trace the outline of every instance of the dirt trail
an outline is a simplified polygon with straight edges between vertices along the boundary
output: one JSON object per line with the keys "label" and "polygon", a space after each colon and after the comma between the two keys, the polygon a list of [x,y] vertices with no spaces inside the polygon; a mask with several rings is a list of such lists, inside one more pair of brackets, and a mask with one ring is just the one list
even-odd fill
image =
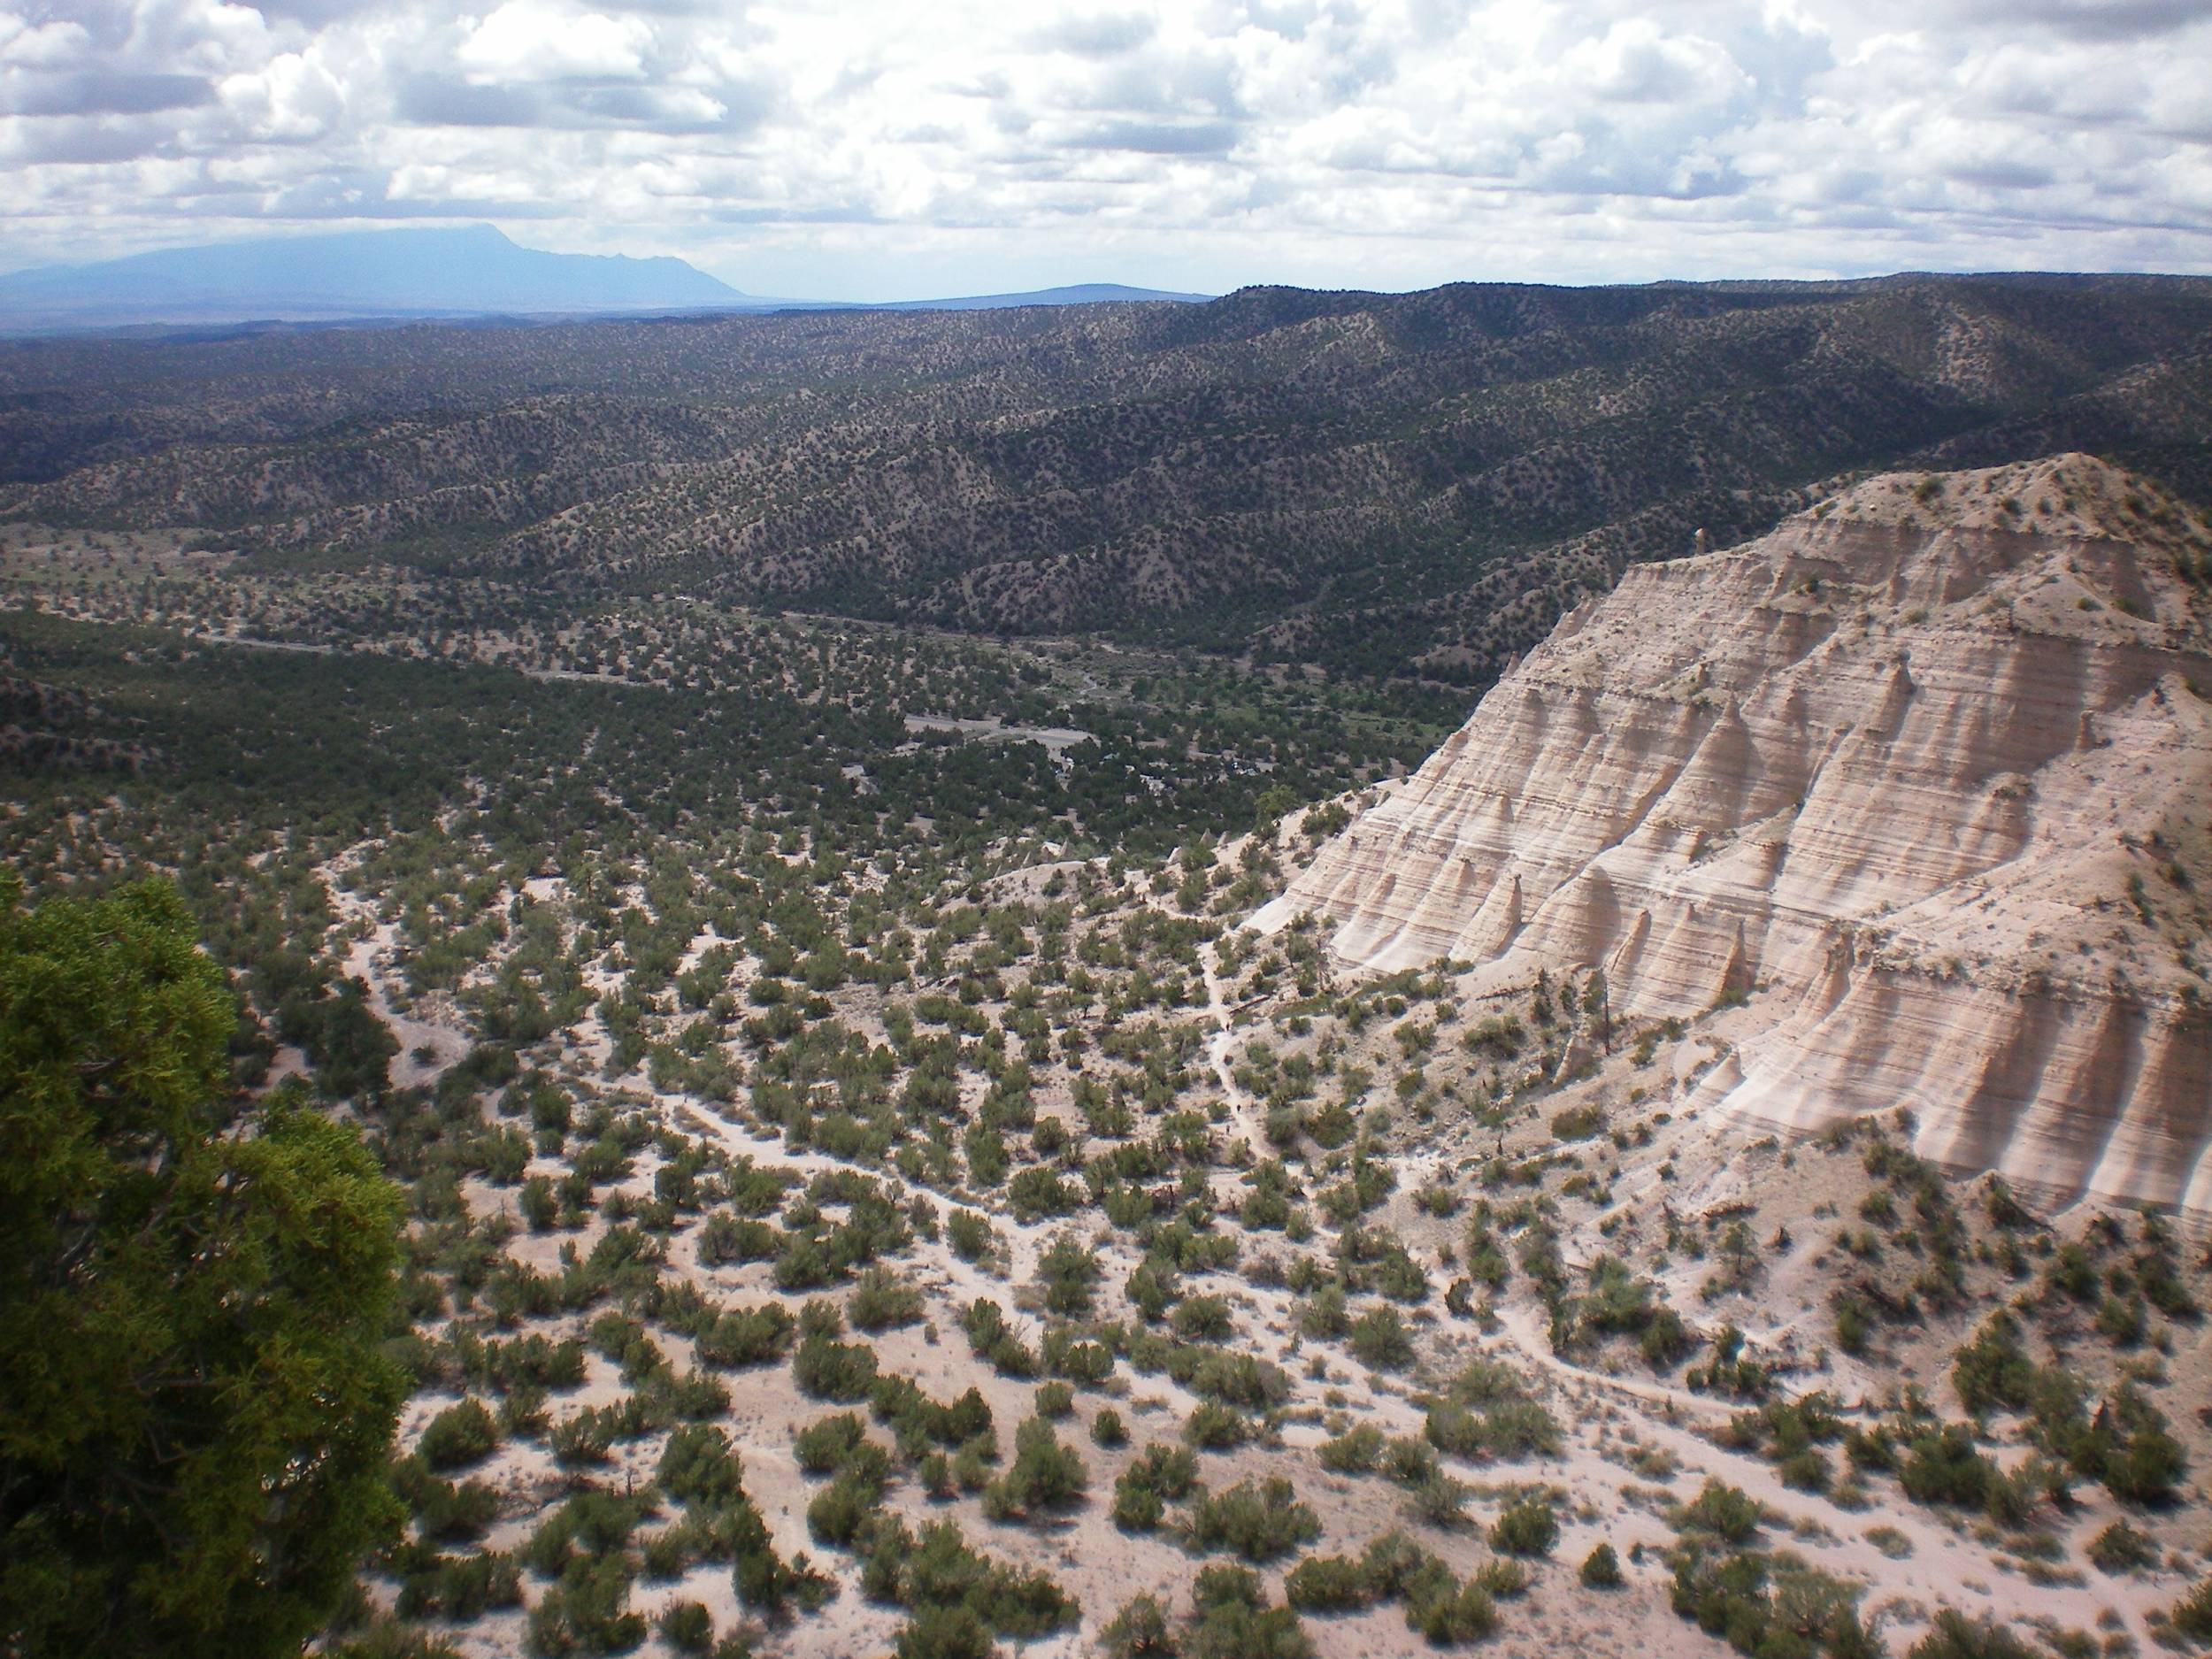
{"label": "dirt trail", "polygon": [[1230,1055],[1239,1040],[1233,1019],[1237,1010],[1228,1002],[1225,987],[1219,972],[1217,943],[1210,941],[1200,946],[1200,964],[1208,999],[1208,1011],[1216,1029],[1206,1044],[1207,1062],[1224,1092],[1234,1128],[1256,1163],[1271,1156],[1257,1118],[1257,1102],[1236,1079]]}

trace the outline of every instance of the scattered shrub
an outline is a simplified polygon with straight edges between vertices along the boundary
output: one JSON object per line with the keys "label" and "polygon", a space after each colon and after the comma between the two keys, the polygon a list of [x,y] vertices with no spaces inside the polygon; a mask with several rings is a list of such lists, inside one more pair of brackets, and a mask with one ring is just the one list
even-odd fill
{"label": "scattered shrub", "polygon": [[1557,1540],[1558,1527],[1555,1515],[1548,1502],[1533,1499],[1522,1501],[1505,1509],[1491,1531],[1491,1545],[1502,1553],[1515,1555],[1547,1555]]}
{"label": "scattered shrub", "polygon": [[1273,1476],[1256,1485],[1248,1480],[1218,1494],[1203,1495],[1194,1505],[1186,1534],[1187,1546],[1203,1554],[1231,1549],[1250,1562],[1263,1563],[1281,1557],[1318,1537],[1321,1526],[1312,1509],[1299,1502],[1289,1480]]}
{"label": "scattered shrub", "polygon": [[1614,1588],[1623,1585],[1624,1578],[1616,1552],[1609,1542],[1599,1542],[1585,1559],[1579,1570],[1579,1579],[1584,1586],[1594,1588]]}
{"label": "scattered shrub", "polygon": [[473,1465],[489,1455],[498,1444],[500,1431],[491,1413],[481,1402],[472,1397],[436,1415],[426,1426],[416,1448],[417,1453],[432,1470],[448,1471]]}

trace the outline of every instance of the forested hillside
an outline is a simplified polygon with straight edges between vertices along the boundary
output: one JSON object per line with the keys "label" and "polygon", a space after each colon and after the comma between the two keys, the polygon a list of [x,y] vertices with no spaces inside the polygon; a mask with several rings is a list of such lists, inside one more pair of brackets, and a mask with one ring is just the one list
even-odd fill
{"label": "forested hillside", "polygon": [[1913,461],[1968,465],[2065,447],[2107,454],[2200,499],[2212,475],[2212,284],[2198,278],[1900,277],[1861,283],[1565,289],[1471,284],[1398,296],[1253,288],[1212,303],[929,314],[833,313],[529,327],[408,327],[22,342],[0,350],[0,514],[49,523],[186,529],[278,567],[355,568],[374,559],[575,595],[673,593],[1001,634],[1085,633],[1478,685],[1629,561],[1685,552],[1701,526],[1720,545],[1764,528],[1836,474]]}

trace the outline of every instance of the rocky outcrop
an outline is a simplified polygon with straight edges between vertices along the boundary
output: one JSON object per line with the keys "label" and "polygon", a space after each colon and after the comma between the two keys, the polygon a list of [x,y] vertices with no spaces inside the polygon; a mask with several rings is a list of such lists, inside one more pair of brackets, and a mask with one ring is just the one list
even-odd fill
{"label": "rocky outcrop", "polygon": [[2204,899],[2212,799],[2212,534],[2149,486],[2082,456],[1985,472],[1885,477],[1858,486],[1746,547],[1632,570],[1611,594],[1570,614],[1410,780],[1356,821],[1255,924],[1271,929],[1308,911],[1331,924],[1340,960],[1381,970],[1460,957],[1488,985],[1568,965],[1604,971],[1617,1018],[1686,1017],[1743,998],[1734,1050],[1698,1085],[1701,1103],[1797,1132],[1903,1104],[1916,1110],[1921,1152],[1957,1169],[1992,1169],[2055,1204],[2092,1195],[2212,1215],[2212,968]]}

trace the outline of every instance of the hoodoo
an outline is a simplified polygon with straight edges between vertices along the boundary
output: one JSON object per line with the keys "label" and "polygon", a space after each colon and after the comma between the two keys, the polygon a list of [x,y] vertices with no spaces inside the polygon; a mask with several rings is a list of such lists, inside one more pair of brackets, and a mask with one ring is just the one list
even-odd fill
{"label": "hoodoo", "polygon": [[2078,454],[1979,472],[1886,475],[1855,486],[1745,547],[1632,569],[1610,595],[1570,613],[1412,778],[1355,821],[1254,925],[1272,930],[1307,912],[1328,924],[1340,960],[1383,971],[1457,957],[1493,986],[1570,966],[1605,972],[1616,1021],[1688,1017],[1742,999],[1733,1050],[1703,1079],[1691,1104],[1800,1132],[1901,1105],[1915,1111],[1921,1152],[1956,1170],[1992,1169],[2051,1205],[2088,1197],[2170,1206],[2212,1220],[2212,986],[2205,884],[2212,879],[2212,533],[2149,484]]}

